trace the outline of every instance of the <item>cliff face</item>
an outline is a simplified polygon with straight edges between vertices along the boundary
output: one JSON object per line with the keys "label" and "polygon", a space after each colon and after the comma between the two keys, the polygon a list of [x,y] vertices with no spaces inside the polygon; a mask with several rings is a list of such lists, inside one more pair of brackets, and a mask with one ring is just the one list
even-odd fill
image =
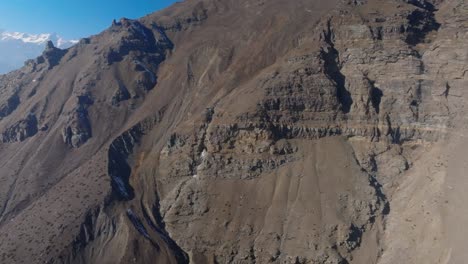
{"label": "cliff face", "polygon": [[468,82],[468,7],[463,0],[430,1],[376,0],[359,1],[211,0],[190,0],[137,20],[122,19],[100,34],[83,40],[71,49],[61,50],[49,45],[42,55],[19,70],[0,77],[0,259],[2,263],[366,263],[462,263],[466,256],[463,242],[466,232],[457,228],[468,216],[464,207],[466,182],[464,175],[466,137],[465,92]]}

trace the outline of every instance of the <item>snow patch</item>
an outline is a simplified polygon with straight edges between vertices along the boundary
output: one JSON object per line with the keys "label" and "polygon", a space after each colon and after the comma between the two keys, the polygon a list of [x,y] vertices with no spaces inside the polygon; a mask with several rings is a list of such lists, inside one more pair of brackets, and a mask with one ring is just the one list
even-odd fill
{"label": "snow patch", "polygon": [[206,157],[208,153],[206,149],[205,148],[201,154],[201,158],[203,159],[206,158]]}

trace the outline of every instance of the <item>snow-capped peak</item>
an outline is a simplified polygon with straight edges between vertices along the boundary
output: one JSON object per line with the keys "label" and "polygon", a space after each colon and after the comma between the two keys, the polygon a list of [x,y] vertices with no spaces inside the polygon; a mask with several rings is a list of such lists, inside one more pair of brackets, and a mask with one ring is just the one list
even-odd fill
{"label": "snow-capped peak", "polygon": [[77,40],[66,40],[56,34],[31,34],[25,33],[4,31],[0,30],[0,74],[2,74],[21,67],[26,60],[35,58],[41,54],[44,50],[48,41],[52,41],[56,47],[63,49],[68,48],[78,42]]}
{"label": "snow-capped peak", "polygon": [[38,35],[33,34],[29,34],[17,32],[2,32],[1,35],[1,39],[2,41],[13,40],[20,40],[25,43],[32,43],[41,44],[46,42],[50,38],[51,34],[36,34]]}
{"label": "snow-capped peak", "polygon": [[49,40],[53,42],[57,47],[62,48],[67,48],[77,43],[77,40],[66,40],[55,34],[46,33],[42,34],[32,34],[17,32],[8,32],[0,32],[0,41],[19,41],[25,43],[29,43],[34,44],[43,45]]}
{"label": "snow-capped peak", "polygon": [[70,46],[71,46],[78,43],[80,41],[76,40],[66,40],[60,37],[58,37],[56,41],[56,43],[57,47],[62,48],[62,47],[64,48]]}

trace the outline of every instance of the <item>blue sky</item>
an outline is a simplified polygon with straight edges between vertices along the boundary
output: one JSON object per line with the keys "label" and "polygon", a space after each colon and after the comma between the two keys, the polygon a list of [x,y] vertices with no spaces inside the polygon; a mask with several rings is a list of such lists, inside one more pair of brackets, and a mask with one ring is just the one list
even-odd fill
{"label": "blue sky", "polygon": [[133,18],[137,18],[168,6],[177,0],[0,0],[0,30],[15,31],[34,34],[41,33],[56,33],[67,39],[74,39],[91,35],[99,32],[111,25],[112,19],[118,19],[122,17]]}

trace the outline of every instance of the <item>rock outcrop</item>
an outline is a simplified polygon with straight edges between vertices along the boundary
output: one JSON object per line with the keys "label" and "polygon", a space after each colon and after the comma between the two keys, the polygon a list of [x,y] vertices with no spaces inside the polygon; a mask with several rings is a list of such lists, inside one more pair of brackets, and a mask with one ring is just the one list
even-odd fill
{"label": "rock outcrop", "polygon": [[1,137],[1,141],[4,143],[20,142],[26,139],[26,138],[34,136],[38,131],[38,126],[36,117],[33,115],[28,115],[25,119],[21,120],[12,126],[8,128],[2,133]]}
{"label": "rock outcrop", "polygon": [[62,133],[63,141],[70,146],[77,148],[84,144],[92,135],[91,126],[88,115],[87,107],[93,103],[93,102],[89,95],[81,95],[76,98],[76,106],[71,112],[68,116],[67,125],[63,128]]}
{"label": "rock outcrop", "polygon": [[4,117],[10,114],[15,110],[19,103],[19,98],[16,94],[12,94],[14,95],[9,96],[3,103],[0,109],[0,116],[3,117]]}

